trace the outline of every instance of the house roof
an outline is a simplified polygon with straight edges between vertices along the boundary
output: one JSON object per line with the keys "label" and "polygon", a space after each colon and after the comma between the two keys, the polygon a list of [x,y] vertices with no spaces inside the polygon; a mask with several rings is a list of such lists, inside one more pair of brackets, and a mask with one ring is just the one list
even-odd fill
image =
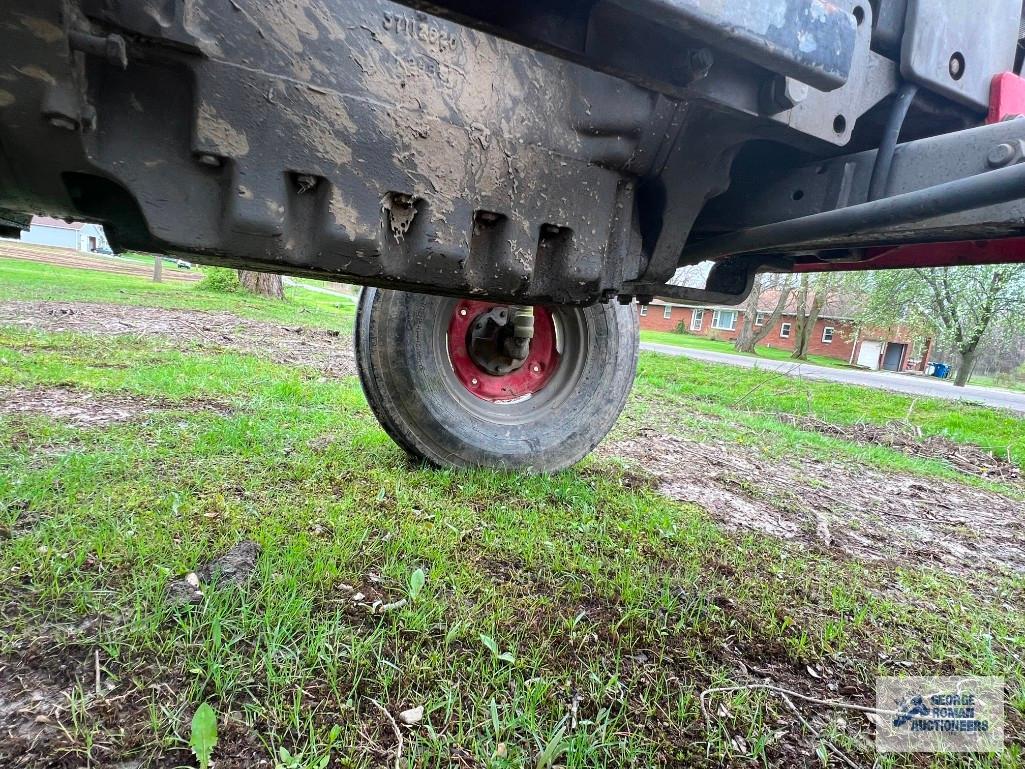
{"label": "house roof", "polygon": [[69,222],[59,219],[41,216],[33,216],[31,223],[32,226],[40,226],[60,229],[81,230],[86,224],[82,222]]}
{"label": "house roof", "polygon": [[[850,293],[845,293],[838,295],[828,296],[819,317],[841,320],[855,320],[863,309],[863,297]],[[776,289],[766,289],[759,298],[758,311],[771,314],[774,310],[779,301],[780,292]],[[790,296],[784,308],[784,314],[791,315],[796,315],[798,306],[798,295],[795,290]]]}

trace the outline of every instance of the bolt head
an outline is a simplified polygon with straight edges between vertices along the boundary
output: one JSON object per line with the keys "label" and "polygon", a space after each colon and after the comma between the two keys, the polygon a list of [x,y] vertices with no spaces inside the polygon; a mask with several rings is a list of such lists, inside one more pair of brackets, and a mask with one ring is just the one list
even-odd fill
{"label": "bolt head", "polygon": [[786,77],[784,85],[784,92],[787,99],[795,105],[801,103],[808,97],[810,89],[807,84],[789,77]]}
{"label": "bolt head", "polygon": [[475,377],[471,379],[471,384],[475,386],[479,384],[479,380]]}
{"label": "bolt head", "polygon": [[468,313],[467,309],[462,307],[459,311],[459,315],[463,317],[465,317]]}
{"label": "bolt head", "polygon": [[1008,143],[1001,143],[991,148],[988,154],[987,160],[989,165],[994,168],[1006,165],[1014,158],[1015,152],[1014,146]]}
{"label": "bolt head", "polygon": [[533,364],[532,369],[533,373],[538,374],[541,372],[541,366],[537,364]]}
{"label": "bolt head", "polygon": [[810,89],[808,85],[793,78],[782,76],[776,76],[765,83],[762,90],[760,102],[763,110],[770,114],[775,114],[792,109],[799,104],[807,99]]}

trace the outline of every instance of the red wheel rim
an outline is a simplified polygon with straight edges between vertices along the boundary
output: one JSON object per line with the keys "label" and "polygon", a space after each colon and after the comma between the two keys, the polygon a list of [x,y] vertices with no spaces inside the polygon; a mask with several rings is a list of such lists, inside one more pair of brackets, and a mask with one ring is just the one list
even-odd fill
{"label": "red wheel rim", "polygon": [[468,346],[469,331],[476,318],[501,304],[470,300],[460,300],[454,308],[448,331],[448,351],[453,370],[458,380],[466,390],[482,400],[494,402],[517,400],[538,392],[548,383],[557,368],[559,360],[553,316],[550,310],[541,306],[534,307],[534,336],[531,342],[529,354],[522,366],[506,375],[495,376],[482,369],[471,357]]}

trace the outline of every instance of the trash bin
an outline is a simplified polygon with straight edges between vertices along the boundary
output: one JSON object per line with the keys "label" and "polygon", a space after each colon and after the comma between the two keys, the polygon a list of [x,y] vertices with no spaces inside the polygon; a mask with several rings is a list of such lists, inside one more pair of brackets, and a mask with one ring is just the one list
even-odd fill
{"label": "trash bin", "polygon": [[935,376],[936,364],[931,362],[927,364],[927,365],[923,373],[927,376]]}
{"label": "trash bin", "polygon": [[935,370],[934,374],[937,378],[946,379],[948,375],[950,370],[950,365],[943,363],[935,363]]}

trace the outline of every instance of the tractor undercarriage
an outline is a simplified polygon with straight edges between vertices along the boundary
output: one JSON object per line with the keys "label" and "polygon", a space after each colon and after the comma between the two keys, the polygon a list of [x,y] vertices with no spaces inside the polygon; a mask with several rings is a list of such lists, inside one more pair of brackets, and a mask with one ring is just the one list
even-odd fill
{"label": "tractor undercarriage", "polygon": [[[385,289],[452,297],[474,311],[467,324],[445,303],[446,355],[434,361],[465,388],[481,371],[478,402],[536,400],[559,378],[545,369],[569,367],[555,340],[560,328],[580,330],[582,350],[620,336],[635,320],[619,309],[595,315],[590,306],[661,296],[725,306],[744,300],[759,270],[806,271],[1025,260],[1025,119],[1019,36],[1021,0],[995,0],[984,14],[952,0],[739,0],[584,0],[487,3],[474,0],[302,0],[8,0],[0,32],[0,227],[13,235],[36,213],[103,222],[114,247],[178,254],[202,263],[342,280]],[[442,451],[409,445],[408,436],[399,442],[441,464],[502,464],[519,449],[460,455],[460,441]],[[532,306],[539,337],[511,337],[496,313]],[[596,430],[558,460],[518,460],[510,465],[549,469],[575,461],[601,437]],[[712,261],[704,288],[672,285],[678,267]],[[634,352],[608,352],[609,365],[633,365]],[[485,408],[479,424],[503,423]]]}

